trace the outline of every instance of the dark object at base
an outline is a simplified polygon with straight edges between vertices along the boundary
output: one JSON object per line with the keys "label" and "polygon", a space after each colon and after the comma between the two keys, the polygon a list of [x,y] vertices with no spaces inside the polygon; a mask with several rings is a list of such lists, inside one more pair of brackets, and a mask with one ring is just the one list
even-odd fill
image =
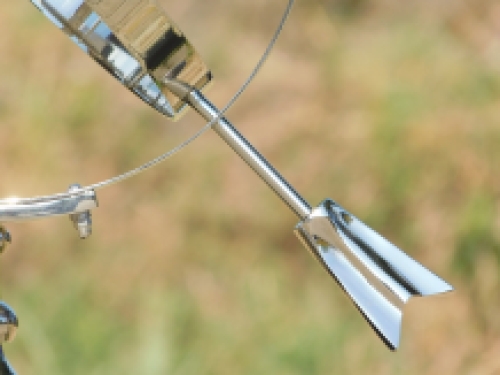
{"label": "dark object at base", "polygon": [[7,361],[4,355],[3,349],[0,345],[0,375],[16,375],[16,373],[15,372]]}

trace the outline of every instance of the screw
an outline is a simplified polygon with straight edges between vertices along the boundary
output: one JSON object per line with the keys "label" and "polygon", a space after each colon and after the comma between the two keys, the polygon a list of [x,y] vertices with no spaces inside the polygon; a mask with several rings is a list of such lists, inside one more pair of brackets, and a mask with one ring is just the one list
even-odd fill
{"label": "screw", "polygon": [[[73,222],[74,226],[78,231],[81,239],[87,239],[92,233],[92,216],[91,211],[86,211],[84,212],[70,215],[70,220]],[[78,184],[74,184],[69,187],[69,192],[73,192],[78,190],[82,188],[82,186]]]}
{"label": "screw", "polygon": [[70,217],[73,222],[74,226],[78,231],[81,239],[85,239],[89,237],[92,233],[92,217],[90,211],[87,211],[83,213],[70,215]]}

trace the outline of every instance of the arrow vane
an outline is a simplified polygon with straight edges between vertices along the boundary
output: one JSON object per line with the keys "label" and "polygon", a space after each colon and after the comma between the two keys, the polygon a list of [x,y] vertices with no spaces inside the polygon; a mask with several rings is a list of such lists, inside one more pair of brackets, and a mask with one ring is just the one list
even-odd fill
{"label": "arrow vane", "polygon": [[81,48],[127,88],[161,114],[176,120],[186,107],[190,107],[212,124],[212,128],[268,185],[301,220],[294,230],[298,237],[343,289],[376,332],[391,349],[398,348],[401,328],[402,306],[413,296],[425,296],[452,290],[451,286],[428,270],[331,200],[326,200],[316,208],[312,208],[260,153],[245,139],[204,95],[202,91],[212,79],[212,74],[185,36],[154,0],[31,0],[53,23],[69,35]]}
{"label": "arrow vane", "polygon": [[219,111],[197,90],[177,81],[166,79],[165,83],[169,89],[198,112],[206,121],[215,121],[214,130],[272,189],[302,220],[296,227],[296,235],[336,280],[351,298],[359,310],[381,338],[392,349],[398,348],[401,328],[402,306],[413,296],[424,296],[449,291],[453,288],[342,208],[332,200],[326,200],[314,210],[267,161],[231,124],[225,117],[219,119]]}

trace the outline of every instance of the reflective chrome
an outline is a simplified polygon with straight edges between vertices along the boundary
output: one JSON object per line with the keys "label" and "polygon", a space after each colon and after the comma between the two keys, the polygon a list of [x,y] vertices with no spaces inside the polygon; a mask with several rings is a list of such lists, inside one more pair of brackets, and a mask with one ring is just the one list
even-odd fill
{"label": "reflective chrome", "polygon": [[124,85],[147,103],[166,116],[176,119],[185,105],[161,83],[165,77],[175,78],[188,83],[198,89],[202,89],[211,81],[212,75],[184,35],[173,23],[158,4],[153,0],[31,0],[55,25],[67,33],[74,42]]}
{"label": "reflective chrome", "polygon": [[19,199],[15,198],[0,200],[0,222],[21,221],[54,216],[66,215],[82,213],[94,209],[98,207],[96,193],[91,190],[82,190],[80,191],[75,191],[73,195],[68,195],[61,198],[54,196],[36,199]]}
{"label": "reflective chrome", "polygon": [[351,298],[360,311],[384,342],[392,349],[396,349],[399,345],[403,304],[413,295],[428,295],[452,290],[451,286],[429,271],[332,201],[328,200],[312,211],[310,206],[225,118],[218,119],[219,111],[198,91],[181,82],[171,80],[166,82],[172,91],[189,104],[208,121],[216,121],[213,128],[281,198],[303,221],[296,227],[296,233],[303,243],[315,255]]}
{"label": "reflective chrome", "polygon": [[216,121],[213,126],[214,130],[276,193],[301,219],[305,219],[311,212],[311,207],[294,189],[241,134],[237,131],[225,117],[219,119],[219,110],[199,91],[185,83],[169,79],[164,82],[170,90],[192,106],[206,121]]}
{"label": "reflective chrome", "polygon": [[11,242],[12,241],[10,233],[2,226],[0,226],[0,254],[4,252],[6,248]]}
{"label": "reflective chrome", "polygon": [[13,340],[16,334],[18,326],[18,320],[16,315],[14,311],[7,305],[3,302],[0,302],[0,345]]}
{"label": "reflective chrome", "polygon": [[425,268],[377,233],[368,227],[333,201],[327,200],[314,209],[311,216],[297,226],[296,233],[305,245],[324,266],[351,298],[362,314],[391,349],[396,349],[399,345],[402,315],[402,306],[413,296],[426,296],[453,290],[451,286]]}
{"label": "reflective chrome", "polygon": [[[332,201],[328,200],[314,210],[293,188],[221,114],[199,91],[211,80],[211,74],[184,36],[172,23],[153,0],[30,0],[59,27],[68,33],[77,44],[126,86],[153,107],[167,116],[176,117],[186,102],[207,120],[213,123],[213,128],[219,135],[277,194],[298,216],[302,221],[296,228],[297,235],[345,290],[368,321],[390,348],[395,349],[399,344],[403,304],[413,295],[427,295],[452,290],[451,286],[426,269]],[[56,200],[30,201],[30,207],[24,207],[20,215],[19,202],[9,210],[0,200],[0,221],[6,221],[2,216],[9,218],[50,216],[55,212],[81,214],[94,207],[75,207],[75,203],[84,203],[81,191],[72,196],[60,197]],[[72,216],[79,225],[81,217]],[[82,216],[85,226],[90,223]],[[90,205],[92,199],[84,201]]]}

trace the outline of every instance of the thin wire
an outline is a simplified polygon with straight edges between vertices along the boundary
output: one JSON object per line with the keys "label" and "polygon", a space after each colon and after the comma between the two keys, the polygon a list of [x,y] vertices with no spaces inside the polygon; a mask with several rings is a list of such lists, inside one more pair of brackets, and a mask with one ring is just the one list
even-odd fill
{"label": "thin wire", "polygon": [[[213,127],[235,103],[253,81],[267,61],[288,19],[294,4],[295,0],[289,0],[281,20],[271,40],[259,61],[245,82],[238,91],[223,109],[219,112],[217,117],[208,123],[191,137],[174,148],[162,155],[126,173],[95,184],[84,187],[78,190],[75,190],[70,193],[60,193],[49,196],[45,196],[16,200],[16,203],[27,204],[41,201],[59,199],[66,199],[90,190],[98,190],[118,183],[144,172],[149,169],[172,157],[184,149]],[[9,200],[0,200],[0,204],[9,202]]]}
{"label": "thin wire", "polygon": [[216,118],[209,122],[199,131],[191,137],[179,145],[168,152],[160,156],[137,168],[126,173],[90,186],[86,189],[92,189],[96,190],[105,187],[118,183],[141,173],[153,167],[178,153],[204,134],[217,123],[239,98],[252,82],[260,71],[267,60],[279,37],[288,18],[295,0],[289,0],[288,4],[279,25],[272,38],[263,55],[249,77],[239,90],[219,114]]}

